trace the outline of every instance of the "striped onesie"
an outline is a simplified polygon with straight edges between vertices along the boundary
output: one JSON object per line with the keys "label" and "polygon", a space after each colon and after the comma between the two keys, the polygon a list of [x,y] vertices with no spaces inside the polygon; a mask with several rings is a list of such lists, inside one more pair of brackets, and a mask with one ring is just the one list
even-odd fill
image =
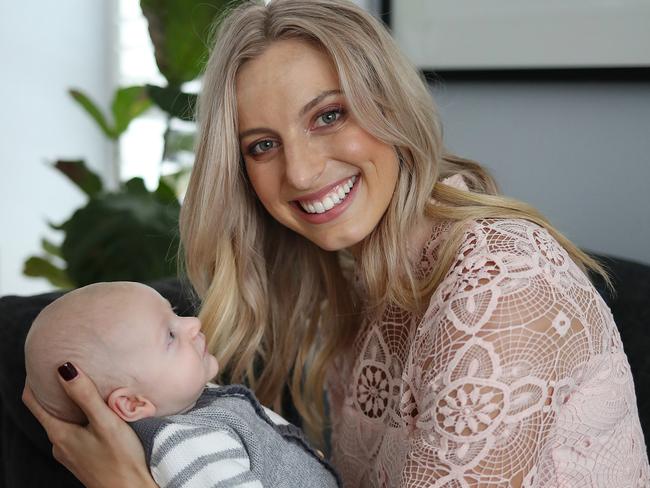
{"label": "striped onesie", "polygon": [[229,487],[247,488],[270,487],[340,487],[339,477],[332,468],[307,442],[302,431],[259,403],[250,390],[241,385],[218,386],[208,385],[193,408],[186,412],[165,417],[152,417],[139,420],[130,424],[141,440],[152,476],[161,488],[188,488]]}

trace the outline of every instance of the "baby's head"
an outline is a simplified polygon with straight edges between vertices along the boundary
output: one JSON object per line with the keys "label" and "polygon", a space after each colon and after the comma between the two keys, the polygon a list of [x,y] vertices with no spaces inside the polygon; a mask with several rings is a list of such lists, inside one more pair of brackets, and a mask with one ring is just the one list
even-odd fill
{"label": "baby's head", "polygon": [[43,309],[32,325],[25,342],[26,381],[41,405],[58,418],[77,423],[85,423],[85,415],[68,398],[56,377],[58,366],[68,361],[80,367],[94,382],[101,396],[120,417],[129,422],[152,416],[162,416],[182,412],[194,404],[205,386],[218,372],[217,359],[207,352],[205,337],[200,331],[200,321],[195,317],[179,317],[173,311],[168,301],[149,286],[133,282],[96,283],[69,292]]}

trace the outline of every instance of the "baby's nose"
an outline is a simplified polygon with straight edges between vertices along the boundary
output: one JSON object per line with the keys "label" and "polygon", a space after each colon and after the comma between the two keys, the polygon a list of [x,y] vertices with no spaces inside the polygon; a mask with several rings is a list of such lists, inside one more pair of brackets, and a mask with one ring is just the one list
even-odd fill
{"label": "baby's nose", "polygon": [[198,318],[194,317],[189,317],[185,318],[185,325],[187,329],[187,330],[191,337],[195,337],[200,331],[201,327],[201,324]]}

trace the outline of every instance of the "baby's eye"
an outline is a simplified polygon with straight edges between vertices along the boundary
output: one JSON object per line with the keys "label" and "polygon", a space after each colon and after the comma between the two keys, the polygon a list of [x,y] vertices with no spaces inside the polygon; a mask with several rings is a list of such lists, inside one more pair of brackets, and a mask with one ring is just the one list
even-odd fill
{"label": "baby's eye", "polygon": [[169,332],[168,337],[169,342],[173,341],[175,338],[175,334],[170,328]]}
{"label": "baby's eye", "polygon": [[331,125],[338,121],[344,114],[343,108],[339,108],[328,110],[324,112],[317,116],[315,123],[316,127],[321,127]]}

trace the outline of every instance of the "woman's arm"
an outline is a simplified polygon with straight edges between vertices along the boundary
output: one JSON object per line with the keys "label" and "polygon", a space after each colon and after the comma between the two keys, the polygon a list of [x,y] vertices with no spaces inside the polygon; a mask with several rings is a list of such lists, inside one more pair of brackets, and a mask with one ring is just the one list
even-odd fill
{"label": "woman's arm", "polygon": [[46,412],[37,401],[29,387],[25,386],[22,399],[25,404],[45,429],[49,439],[53,445],[52,451],[54,458],[65,466],[88,488],[107,488],[119,486],[126,488],[157,487],[150,474],[146,464],[143,449],[135,432],[110,409],[102,400],[93,382],[81,371],[72,366],[71,370],[73,377],[67,381],[60,377],[58,378],[67,394],[82,410],[87,416],[89,423],[84,426],[64,422]]}

